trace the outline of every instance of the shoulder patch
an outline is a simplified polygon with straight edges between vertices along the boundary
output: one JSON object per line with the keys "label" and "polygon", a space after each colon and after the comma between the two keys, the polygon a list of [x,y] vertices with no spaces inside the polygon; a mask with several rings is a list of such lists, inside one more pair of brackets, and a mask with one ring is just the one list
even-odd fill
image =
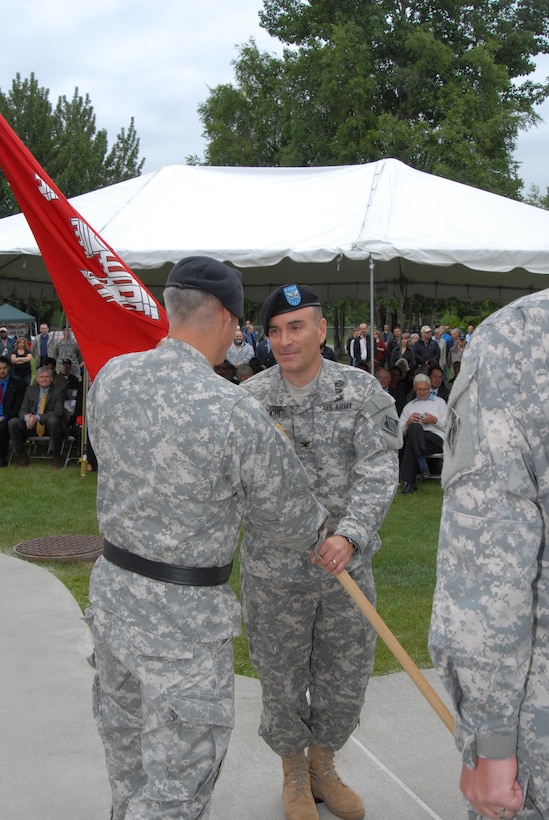
{"label": "shoulder patch", "polygon": [[398,418],[393,415],[385,414],[382,425],[383,429],[391,435],[395,437],[399,435],[399,422]]}

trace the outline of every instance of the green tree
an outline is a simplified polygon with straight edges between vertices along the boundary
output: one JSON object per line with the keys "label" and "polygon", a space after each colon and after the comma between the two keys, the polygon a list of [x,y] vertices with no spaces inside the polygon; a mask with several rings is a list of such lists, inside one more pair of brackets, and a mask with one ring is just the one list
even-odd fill
{"label": "green tree", "polygon": [[107,134],[105,130],[97,131],[94,111],[88,96],[84,98],[80,96],[77,87],[70,102],[65,95],[59,98],[54,114],[52,157],[50,167],[46,168],[49,174],[66,196],[71,197],[89,191],[107,184],[108,172],[105,165],[105,158],[107,150]]}
{"label": "green tree", "polygon": [[[35,157],[67,198],[140,175],[145,160],[139,160],[139,142],[132,117],[128,129],[121,129],[110,151],[106,129],[97,129],[94,110],[88,95],[81,97],[77,87],[71,99],[61,95],[54,109],[49,99],[49,90],[41,86],[32,72],[29,78],[23,79],[17,74],[9,91],[5,93],[0,88],[0,111]],[[20,210],[4,176],[0,171],[0,216],[6,216]]]}
{"label": "green tree", "polygon": [[120,129],[115,142],[105,161],[105,166],[108,172],[109,184],[113,184],[128,179],[134,178],[140,175],[144,165],[145,159],[139,159],[139,148],[140,142],[135,127],[134,117],[131,117],[129,126],[127,130],[123,127]]}
{"label": "green tree", "polygon": [[260,17],[263,28],[285,45],[282,58],[260,53],[253,41],[241,47],[235,65],[235,83],[216,87],[199,109],[207,144],[204,163],[268,165],[323,165],[366,162],[393,156],[419,169],[516,198],[522,186],[513,157],[518,132],[540,120],[534,107],[549,95],[549,83],[535,83],[527,79],[534,69],[534,57],[549,52],[549,0],[478,0],[474,4],[460,0],[410,0],[265,0]]}
{"label": "green tree", "polygon": [[210,96],[207,102],[199,106],[198,110],[209,141],[206,164],[219,165],[269,167],[280,165],[280,159],[283,94],[283,62],[267,53],[261,53],[253,39],[239,49],[240,59],[234,62],[236,85],[221,85],[210,91]]}
{"label": "green tree", "polygon": [[546,193],[543,195],[539,186],[531,185],[531,186],[524,198],[526,203],[537,207],[549,210],[549,187],[546,187]]}

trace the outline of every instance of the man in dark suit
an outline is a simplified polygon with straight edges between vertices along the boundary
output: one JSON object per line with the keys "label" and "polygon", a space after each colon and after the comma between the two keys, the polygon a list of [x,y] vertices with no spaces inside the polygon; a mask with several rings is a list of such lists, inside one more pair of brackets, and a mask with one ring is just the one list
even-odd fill
{"label": "man in dark suit", "polygon": [[60,469],[62,462],[60,454],[63,440],[63,419],[65,390],[53,384],[53,375],[49,367],[41,367],[37,370],[35,383],[27,388],[17,417],[10,419],[8,426],[14,449],[18,456],[18,467],[26,467],[28,463],[28,457],[24,451],[25,440],[30,436],[45,435],[50,437],[54,469]]}
{"label": "man in dark suit", "polygon": [[25,391],[25,387],[24,382],[10,378],[10,363],[7,357],[0,356],[0,467],[6,467],[8,463],[7,457],[9,442],[9,432],[8,423],[11,418],[17,417],[23,398]]}
{"label": "man in dark suit", "polygon": [[431,386],[431,395],[437,395],[445,401],[448,402],[450,392],[444,383],[443,378],[443,372],[441,367],[437,365],[434,365],[429,368],[428,373]]}
{"label": "man in dark suit", "polygon": [[257,355],[262,362],[265,368],[268,368],[276,365],[276,361],[272,352],[268,338],[263,338],[258,344],[257,351]]}

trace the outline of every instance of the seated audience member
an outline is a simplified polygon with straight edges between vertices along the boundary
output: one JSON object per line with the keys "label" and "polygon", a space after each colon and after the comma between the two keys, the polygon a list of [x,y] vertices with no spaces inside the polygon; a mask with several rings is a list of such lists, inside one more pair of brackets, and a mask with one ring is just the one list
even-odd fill
{"label": "seated audience member", "polygon": [[426,374],[417,374],[414,379],[413,385],[416,395],[403,409],[400,418],[400,424],[404,439],[401,461],[401,479],[405,482],[401,494],[415,493],[417,489],[416,478],[419,472],[422,481],[431,477],[427,462],[427,456],[442,451],[448,410],[446,402],[437,396],[432,396],[430,380]]}
{"label": "seated audience member", "polygon": [[72,360],[69,358],[63,358],[60,362],[60,374],[64,377],[66,381],[66,385],[67,389],[78,389],[82,381],[71,371],[72,365]]}
{"label": "seated audience member", "polygon": [[65,390],[53,384],[53,375],[50,369],[44,366],[37,369],[35,382],[26,389],[18,416],[9,420],[8,427],[14,450],[18,457],[18,467],[26,467],[28,463],[28,458],[24,451],[25,442],[28,437],[45,435],[50,437],[51,447],[53,454],[53,468],[58,469],[62,466],[61,451],[63,439],[64,405]]}
{"label": "seated audience member", "polygon": [[243,382],[254,375],[254,372],[252,368],[249,364],[242,364],[237,370],[236,374],[238,379],[239,384],[243,383]]}
{"label": "seated audience member", "polygon": [[12,378],[10,372],[10,363],[7,357],[1,356],[0,359],[0,467],[7,467],[8,463],[9,429],[8,424],[10,419],[17,417],[22,403],[26,388],[24,382]]}
{"label": "seated audience member", "polygon": [[375,376],[384,391],[390,393],[389,389],[391,381],[391,376],[389,372],[383,367],[377,367],[375,370]]}
{"label": "seated audience member", "polygon": [[247,364],[249,361],[255,354],[253,346],[244,341],[244,337],[241,330],[237,329],[234,335],[233,342],[227,352],[226,359],[238,369],[242,364]]}
{"label": "seated audience member", "polygon": [[396,360],[394,366],[400,369],[401,375],[401,379],[404,380],[411,369],[408,360],[404,358],[400,358]]}
{"label": "seated audience member", "polygon": [[444,385],[443,378],[443,371],[441,367],[435,364],[429,368],[428,372],[431,388],[431,395],[438,396],[447,402],[449,397],[449,389]]}
{"label": "seated audience member", "polygon": [[401,378],[406,392],[405,395],[405,404],[414,398],[415,394],[413,390],[413,379],[416,374],[416,367],[409,367],[406,359],[399,359],[396,364],[401,370]]}
{"label": "seated audience member", "polygon": [[406,402],[406,396],[407,392],[406,379],[407,370],[403,370],[398,366],[394,365],[389,372],[390,381],[388,393],[393,396],[399,417]]}
{"label": "seated audience member", "polygon": [[238,383],[237,370],[235,366],[231,363],[226,360],[218,365],[214,365],[214,372],[224,378],[234,383]]}
{"label": "seated audience member", "polygon": [[253,356],[247,364],[252,368],[254,375],[257,373],[262,372],[265,368],[259,356]]}
{"label": "seated audience member", "polygon": [[66,392],[67,386],[67,380],[62,374],[57,372],[57,362],[55,358],[51,357],[44,357],[43,361],[42,366],[47,367],[51,370],[53,378],[53,384],[59,386]]}
{"label": "seated audience member", "polygon": [[12,363],[11,377],[16,380],[20,380],[26,387],[30,384],[32,373],[32,366],[33,356],[28,348],[26,336],[19,336],[16,341],[14,350],[11,355],[11,365]]}

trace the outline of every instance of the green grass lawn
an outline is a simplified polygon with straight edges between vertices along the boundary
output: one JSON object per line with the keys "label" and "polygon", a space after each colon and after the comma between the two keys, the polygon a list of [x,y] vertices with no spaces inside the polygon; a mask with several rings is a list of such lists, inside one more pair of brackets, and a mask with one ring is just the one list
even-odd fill
{"label": "green grass lawn", "polygon": [[[383,548],[373,561],[377,586],[378,612],[419,667],[431,666],[427,648],[427,637],[435,578],[436,551],[442,494],[439,481],[433,480],[421,485],[416,495],[396,496],[381,530]],[[10,555],[19,542],[43,536],[67,534],[98,534],[95,510],[96,474],[90,473],[82,478],[79,465],[71,462],[66,469],[53,472],[50,461],[32,461],[27,469],[19,470],[13,466],[0,470],[5,492],[2,527],[0,531],[0,549]],[[88,604],[88,582],[91,565],[82,563],[68,564],[49,562],[44,565],[68,587],[83,610]],[[244,634],[235,641],[235,669],[240,674],[255,675],[248,657],[246,638]],[[381,674],[397,670],[401,667],[382,643],[378,640],[375,673]],[[239,591],[239,566],[237,555],[230,582],[237,595]]]}

